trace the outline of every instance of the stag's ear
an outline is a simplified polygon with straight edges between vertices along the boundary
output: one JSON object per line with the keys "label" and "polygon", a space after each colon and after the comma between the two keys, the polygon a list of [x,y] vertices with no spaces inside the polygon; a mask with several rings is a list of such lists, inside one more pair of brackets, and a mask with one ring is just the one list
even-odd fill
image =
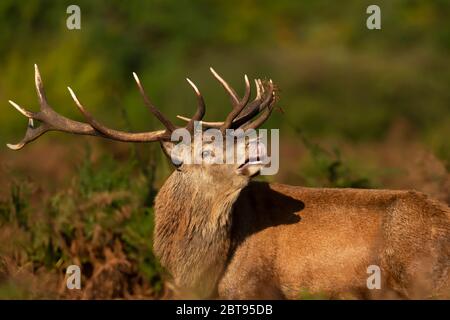
{"label": "stag's ear", "polygon": [[264,166],[264,164],[260,161],[257,161],[253,162],[248,162],[244,164],[241,166],[236,170],[237,174],[249,177],[253,177],[257,175]]}
{"label": "stag's ear", "polygon": [[179,167],[183,164],[183,155],[178,153],[175,147],[176,143],[169,141],[161,141],[161,147],[164,153],[174,166],[178,168]]}

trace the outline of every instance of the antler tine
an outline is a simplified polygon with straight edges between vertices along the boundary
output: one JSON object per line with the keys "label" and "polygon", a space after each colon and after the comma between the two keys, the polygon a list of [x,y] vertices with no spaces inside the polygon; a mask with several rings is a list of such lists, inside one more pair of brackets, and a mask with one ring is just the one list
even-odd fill
{"label": "antler tine", "polygon": [[[221,127],[222,126],[224,122],[222,121],[217,122],[201,121],[203,127],[208,128],[217,128],[217,129]],[[184,116],[178,115],[177,114],[177,118],[187,122],[191,121],[193,119]]]}
{"label": "antler tine", "polygon": [[273,110],[274,105],[277,99],[276,94],[276,93],[272,80],[269,80],[269,89],[267,90],[267,94],[266,98],[262,104],[260,110],[266,109],[263,114],[262,114],[256,119],[251,122],[245,124],[242,128],[244,130],[251,129],[255,129],[259,127],[268,119],[271,114]]}
{"label": "antler tine", "polygon": [[235,91],[234,90],[211,66],[210,69],[210,70],[213,75],[221,84],[228,93],[229,94],[232,101],[232,104],[233,106],[239,104],[239,99]]}
{"label": "antler tine", "polygon": [[13,101],[11,100],[8,101],[8,102],[21,113],[26,117],[28,118],[32,118],[34,117],[36,113],[32,112],[29,111],[23,108],[19,105]]}
{"label": "antler tine", "polygon": [[260,79],[254,79],[255,85],[257,91],[255,101],[259,99],[261,99],[261,92],[260,83]]}
{"label": "antler tine", "polygon": [[186,78],[187,81],[193,89],[194,90],[197,97],[197,102],[198,106],[196,112],[192,118],[189,121],[186,127],[186,128],[189,132],[193,132],[194,125],[194,121],[198,121],[202,120],[205,114],[206,110],[206,106],[203,98],[200,92],[194,83],[188,78]]}
{"label": "antler tine", "polygon": [[227,129],[231,127],[233,121],[241,112],[247,104],[251,94],[251,88],[249,80],[246,74],[244,77],[246,87],[244,96],[240,102],[236,105],[234,106],[232,111],[229,113],[220,129],[223,133]]}
{"label": "antler tine", "polygon": [[[274,96],[267,94],[262,83],[261,79],[255,79],[256,95],[255,99],[249,104],[247,106],[241,113],[246,112],[234,120],[231,125],[232,128],[237,128],[244,124],[250,120],[265,109],[270,103]],[[210,122],[202,121],[202,126],[209,128],[219,128],[223,126],[225,122]],[[190,118],[178,115],[177,114],[177,118],[181,119],[187,122],[191,120]],[[265,99],[262,101],[263,97]]]}
{"label": "antler tine", "polygon": [[272,111],[273,111],[273,104],[271,104],[264,112],[263,114],[253,121],[249,123],[242,127],[242,128],[244,131],[250,129],[256,129],[260,127],[269,117],[270,116]]}
{"label": "antler tine", "polygon": [[39,69],[37,65],[38,64],[34,64],[35,72],[35,84],[37,93],[39,100],[40,105],[40,109],[43,110],[49,109],[49,106],[46,97],[44,87],[40,73]]}
{"label": "antler tine", "polygon": [[[224,121],[211,122],[209,121],[202,121],[202,126],[209,128],[214,128],[219,129],[220,127],[224,125]],[[252,105],[256,102],[258,102],[258,106],[261,98],[261,90],[258,83],[256,79],[255,80],[256,92],[257,92],[255,100],[254,100],[247,106],[253,109]],[[177,115],[177,118],[187,122],[191,121],[194,118],[190,118],[179,115]],[[246,93],[244,98],[243,101],[247,102],[250,97],[250,91],[246,89]],[[234,124],[239,118],[238,119],[232,123]],[[247,77],[246,75],[246,84],[247,82]]]}
{"label": "antler tine", "polygon": [[165,117],[150,101],[140,81],[140,80],[135,72],[133,72],[133,75],[136,82],[141,95],[143,98],[145,104],[149,109],[166,128],[169,132],[175,131],[176,127],[176,126],[172,124],[172,122]]}
{"label": "antler tine", "polygon": [[[244,124],[250,120],[265,109],[271,102],[273,98],[273,93],[274,89],[272,85],[267,94],[261,80],[258,79],[260,94],[262,93],[259,99],[256,99],[250,104],[247,112],[236,120],[233,124],[235,127],[239,127]],[[271,79],[270,81],[271,85],[272,83]]]}
{"label": "antler tine", "polygon": [[80,102],[75,94],[72,89],[68,87],[70,94],[76,105],[87,121],[95,130],[99,132],[103,135],[108,138],[125,142],[149,142],[161,140],[163,138],[167,138],[168,134],[166,130],[162,130],[158,131],[150,132],[132,133],[111,129],[107,127],[95,120],[92,116],[84,107]]}
{"label": "antler tine", "polygon": [[[11,149],[18,150],[48,131],[60,131],[75,134],[96,136],[120,141],[131,142],[149,142],[169,139],[170,135],[168,129],[149,132],[131,133],[110,129],[96,121],[85,109],[79,101],[72,89],[68,88],[70,93],[78,108],[87,120],[87,123],[72,120],[61,115],[54,111],[48,103],[45,94],[43,82],[37,65],[35,65],[35,83],[40,107],[40,111],[36,112],[29,111],[12,101],[9,101],[12,106],[29,119],[27,129],[24,137],[18,144],[6,144]],[[38,120],[40,123],[38,127],[34,126],[34,120]]]}
{"label": "antler tine", "polygon": [[[49,129],[42,125],[36,128],[34,127],[34,123],[32,118],[29,118],[26,132],[24,137],[19,143],[15,144],[6,144],[9,149],[15,150],[19,150],[23,148],[26,144],[33,141],[43,134]],[[12,103],[12,101],[9,102]]]}
{"label": "antler tine", "polygon": [[[73,132],[77,130],[84,134],[91,135],[95,135],[95,130],[89,125],[68,119],[58,114],[52,110],[47,101],[41,76],[37,64],[34,65],[35,73],[35,84],[41,111],[37,112],[32,112],[25,109],[10,99],[9,103],[21,113],[28,118],[28,123],[24,138],[18,144],[7,144],[7,147],[13,150],[19,150],[29,143],[36,139],[46,132],[52,130],[62,130],[61,128],[65,125],[70,126],[68,131]],[[34,119],[40,121],[41,123],[39,127],[35,127],[34,123]]]}

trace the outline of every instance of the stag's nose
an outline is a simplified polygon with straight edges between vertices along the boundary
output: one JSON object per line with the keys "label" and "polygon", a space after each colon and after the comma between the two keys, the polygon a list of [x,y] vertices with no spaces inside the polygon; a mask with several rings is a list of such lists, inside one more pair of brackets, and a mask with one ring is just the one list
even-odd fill
{"label": "stag's nose", "polygon": [[261,162],[265,163],[265,161],[267,158],[267,149],[265,145],[261,140],[259,136],[258,138],[251,139],[249,142],[248,148],[249,162]]}

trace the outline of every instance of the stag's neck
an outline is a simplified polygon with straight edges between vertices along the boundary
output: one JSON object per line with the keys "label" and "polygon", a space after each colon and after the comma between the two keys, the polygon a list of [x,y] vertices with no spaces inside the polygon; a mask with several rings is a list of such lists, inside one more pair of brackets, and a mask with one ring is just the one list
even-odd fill
{"label": "stag's neck", "polygon": [[155,221],[154,250],[162,265],[169,270],[177,284],[181,287],[196,291],[199,295],[206,296],[211,295],[226,263],[230,246],[230,229],[233,204],[239,195],[241,188],[233,187],[228,190],[221,189],[204,175],[196,173],[188,173],[175,171],[168,179],[162,187],[155,200]]}

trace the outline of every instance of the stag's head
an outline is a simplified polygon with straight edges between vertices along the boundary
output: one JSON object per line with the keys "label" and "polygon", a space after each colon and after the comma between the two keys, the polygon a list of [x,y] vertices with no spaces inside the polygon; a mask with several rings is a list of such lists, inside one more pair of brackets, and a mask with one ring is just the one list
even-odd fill
{"label": "stag's head", "polygon": [[220,179],[241,184],[258,173],[264,165],[265,149],[259,142],[255,130],[269,118],[277,99],[275,85],[270,81],[255,80],[256,94],[254,100],[250,101],[251,95],[251,87],[248,77],[244,76],[245,84],[245,92],[242,98],[238,96],[231,86],[216,72],[211,68],[212,74],[221,84],[229,96],[232,105],[232,109],[223,122],[208,122],[202,121],[206,110],[204,99],[195,84],[190,79],[186,79],[197,96],[197,110],[191,118],[177,116],[187,122],[186,126],[177,127],[154,106],[148,97],[141,82],[135,72],[133,75],[145,104],[153,115],[161,122],[165,129],[155,131],[134,133],[110,129],[96,120],[86,109],[69,86],[68,89],[78,109],[85,118],[86,122],[81,122],[69,119],[57,113],[50,107],[45,94],[42,80],[37,66],[35,66],[35,82],[40,108],[39,112],[31,112],[12,101],[9,101],[17,110],[29,119],[25,136],[19,143],[6,145],[11,149],[18,150],[48,131],[60,131],[74,134],[89,135],[125,142],[152,142],[159,141],[164,152],[179,172],[189,174],[201,175],[205,179],[213,180]]}

